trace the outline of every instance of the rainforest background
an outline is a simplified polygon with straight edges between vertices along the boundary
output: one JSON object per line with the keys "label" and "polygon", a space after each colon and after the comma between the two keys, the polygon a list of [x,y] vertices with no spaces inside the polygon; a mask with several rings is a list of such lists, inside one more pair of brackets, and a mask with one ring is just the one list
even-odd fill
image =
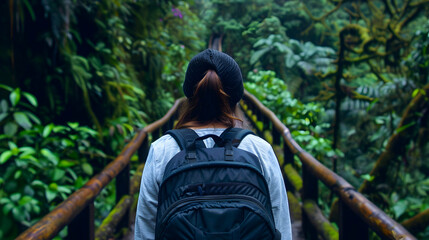
{"label": "rainforest background", "polygon": [[[399,223],[420,213],[423,217],[412,232],[420,239],[429,239],[429,91],[429,0],[376,0],[372,1],[324,0],[217,0],[213,1],[143,0],[41,0],[10,0],[0,2],[0,170],[0,239],[12,239],[47,213],[111,161],[139,129],[163,116],[177,98],[183,96],[181,86],[188,61],[193,55],[206,48],[212,33],[223,38],[223,51],[233,56],[242,68],[246,89],[257,97],[267,106],[291,129],[294,139],[306,150],[353,185]],[[96,200],[96,219],[104,218],[115,202],[114,185],[109,185]],[[333,198],[327,191],[319,197],[319,204],[328,216]]]}

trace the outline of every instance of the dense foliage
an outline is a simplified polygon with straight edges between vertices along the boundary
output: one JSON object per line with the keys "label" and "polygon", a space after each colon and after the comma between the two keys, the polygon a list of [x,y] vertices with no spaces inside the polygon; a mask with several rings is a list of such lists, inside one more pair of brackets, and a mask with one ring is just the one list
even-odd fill
{"label": "dense foliage", "polygon": [[[427,97],[429,80],[428,73],[428,44],[429,22],[428,17],[429,5],[428,1],[347,1],[343,0],[303,1],[242,1],[219,0],[215,1],[204,1],[210,29],[224,38],[223,50],[237,58],[247,77],[246,88],[273,110],[292,130],[295,138],[303,147],[345,178],[395,219],[400,222],[429,208],[428,166],[427,162],[429,143],[427,136],[429,102]],[[322,194],[325,203],[328,210],[330,196]],[[418,237],[429,237],[428,227]]]}
{"label": "dense foliage", "polygon": [[[36,221],[83,184],[116,156],[135,130],[160,117],[171,107],[174,99],[182,95],[179,87],[183,78],[186,61],[205,46],[206,30],[187,1],[148,1],[142,0],[88,1],[84,0],[64,1],[45,1],[21,0],[0,2],[1,15],[0,60],[1,85],[0,140],[0,239],[11,239]],[[106,215],[114,201],[114,189],[108,187],[109,192],[103,192],[101,200],[104,204],[95,203],[98,215]]]}
{"label": "dense foliage", "polygon": [[[223,51],[233,56],[241,66],[246,88],[272,110],[292,131],[293,136],[307,151],[345,178],[396,220],[400,222],[429,209],[429,165],[426,160],[429,156],[429,86],[429,2],[424,0],[355,1],[341,0],[251,0],[180,1],[176,0],[125,0],[103,1],[75,0],[17,0],[0,2],[0,85],[0,239],[10,239],[44,215],[113,159],[135,131],[163,115],[182,94],[181,87],[187,63],[191,56],[204,48],[212,33],[223,38]],[[98,216],[104,216],[114,202],[114,188],[110,185],[102,194],[100,201],[107,204],[95,203]],[[328,213],[332,199],[327,190],[320,195],[321,207]],[[429,237],[429,231],[428,227],[416,233],[419,238]]]}

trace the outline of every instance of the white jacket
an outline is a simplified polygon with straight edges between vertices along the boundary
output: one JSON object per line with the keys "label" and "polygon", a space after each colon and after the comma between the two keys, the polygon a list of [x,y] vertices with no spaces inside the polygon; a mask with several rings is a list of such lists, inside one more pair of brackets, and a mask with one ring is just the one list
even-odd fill
{"label": "white jacket", "polygon": [[[165,168],[169,160],[181,150],[175,140],[169,135],[164,135],[151,145],[143,172],[137,209],[135,223],[135,240],[146,239],[154,239],[159,188],[162,180]],[[241,142],[238,148],[253,153],[259,158],[264,176],[268,184],[270,195],[273,214],[276,228],[280,231],[283,240],[292,240],[290,217],[286,190],[280,168],[278,162],[271,145],[261,138],[254,135],[247,135]],[[209,134],[214,134],[220,136],[225,129],[213,128],[208,128],[204,129],[199,129],[195,130],[200,137]],[[213,139],[207,139],[203,141],[207,147],[213,147],[214,143]]]}

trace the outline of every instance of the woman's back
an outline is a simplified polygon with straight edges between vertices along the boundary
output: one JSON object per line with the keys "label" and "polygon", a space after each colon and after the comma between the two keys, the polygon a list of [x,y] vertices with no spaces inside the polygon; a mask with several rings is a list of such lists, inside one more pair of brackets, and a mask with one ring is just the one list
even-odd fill
{"label": "woman's back", "polygon": [[[237,105],[243,95],[243,80],[239,66],[229,55],[213,50],[207,49],[194,57],[189,63],[183,87],[187,99],[176,127],[177,129],[187,128],[194,129],[199,136],[204,136],[212,134],[220,136],[226,128],[236,127],[241,122],[236,113]],[[158,197],[161,184],[167,164],[180,150],[174,138],[169,135],[165,135],[153,143],[150,148],[146,164],[143,172],[139,198],[136,217],[135,239],[155,239],[155,228],[158,205]],[[254,154],[258,158],[263,176],[267,182],[275,226],[280,231],[282,239],[291,239],[291,226],[286,191],[281,172],[276,157],[272,148],[265,140],[253,135],[246,135],[237,148]],[[210,138],[205,140],[206,147],[213,147],[214,143]],[[219,177],[219,181],[223,181],[221,174],[209,173],[213,176]]]}
{"label": "woman's back", "polygon": [[[247,151],[256,155],[260,162],[263,174],[267,182],[270,193],[271,202],[276,228],[282,233],[282,239],[290,239],[291,231],[291,226],[286,192],[284,184],[275,154],[270,144],[261,138],[255,135],[247,135],[241,142],[238,148]],[[180,150],[179,146],[171,135],[164,135],[152,144],[145,167],[143,175],[140,196],[137,212],[157,212],[158,195],[147,194],[151,192],[158,192],[162,181],[165,168],[167,164]],[[147,214],[136,218],[136,236],[146,236],[150,238],[141,237],[137,239],[152,239],[148,236],[154,237],[156,215]],[[199,136],[204,136],[210,134],[220,136],[225,129],[219,128],[194,129]],[[214,142],[211,138],[204,140],[206,147],[210,148],[214,146]]]}

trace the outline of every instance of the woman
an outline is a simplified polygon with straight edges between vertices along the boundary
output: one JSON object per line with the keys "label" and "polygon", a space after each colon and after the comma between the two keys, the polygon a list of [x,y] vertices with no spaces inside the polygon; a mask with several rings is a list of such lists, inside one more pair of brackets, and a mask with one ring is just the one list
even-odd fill
{"label": "woman", "polygon": [[[175,128],[191,128],[200,136],[211,134],[220,135],[225,129],[239,125],[242,121],[236,117],[235,111],[244,91],[241,72],[237,63],[228,55],[209,48],[193,57],[188,66],[183,87],[184,92],[187,97],[187,103]],[[152,143],[143,173],[136,217],[135,232],[135,239],[155,239],[155,228],[158,200],[158,194],[164,171],[168,161],[181,150],[171,135],[165,135],[153,143]],[[286,191],[281,172],[276,157],[272,148],[266,141],[254,135],[247,135],[241,142],[238,148],[255,154],[260,161],[262,172],[268,184],[275,226],[281,234],[281,239],[291,239],[291,226]],[[208,148],[214,146],[214,140],[205,138],[204,143]]]}

